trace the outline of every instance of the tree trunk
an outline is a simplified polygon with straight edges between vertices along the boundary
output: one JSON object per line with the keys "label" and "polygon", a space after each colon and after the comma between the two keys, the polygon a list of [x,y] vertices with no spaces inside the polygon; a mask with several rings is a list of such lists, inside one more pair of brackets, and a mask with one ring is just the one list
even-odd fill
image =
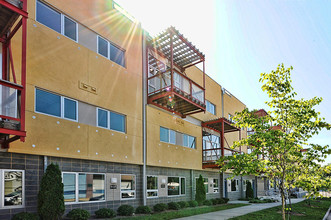
{"label": "tree trunk", "polygon": [[285,220],[286,220],[285,211],[285,196],[283,190],[281,190],[282,205],[282,219]]}

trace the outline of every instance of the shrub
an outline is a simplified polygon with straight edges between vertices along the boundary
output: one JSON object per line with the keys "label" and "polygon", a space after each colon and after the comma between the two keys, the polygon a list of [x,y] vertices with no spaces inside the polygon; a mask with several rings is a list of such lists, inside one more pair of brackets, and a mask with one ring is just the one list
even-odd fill
{"label": "shrub", "polygon": [[45,173],[42,178],[40,185],[40,190],[38,194],[38,212],[41,218],[44,219],[54,220],[59,219],[63,215],[65,210],[64,199],[64,193],[61,172],[59,166],[52,163],[47,168]]}
{"label": "shrub", "polygon": [[116,217],[116,212],[114,210],[107,208],[102,208],[96,211],[95,212],[96,217],[99,218],[111,218]]}
{"label": "shrub", "polygon": [[198,206],[198,202],[194,200],[190,201],[189,202],[189,206],[192,207],[197,207]]}
{"label": "shrub", "polygon": [[121,216],[132,216],[134,212],[134,208],[130,205],[121,205],[117,210],[117,214]]}
{"label": "shrub", "polygon": [[39,216],[33,213],[24,212],[20,212],[20,213],[15,214],[12,219],[13,220],[39,220]]}
{"label": "shrub", "polygon": [[163,203],[161,203],[154,205],[153,209],[154,211],[155,212],[161,212],[166,210],[167,208],[168,210],[168,205]]}
{"label": "shrub", "polygon": [[246,198],[250,199],[248,198],[254,198],[254,193],[251,182],[249,181],[247,181],[246,188]]}
{"label": "shrub", "polygon": [[203,203],[203,205],[209,206],[213,205],[212,201],[210,200],[205,200]]}
{"label": "shrub", "polygon": [[139,206],[138,208],[137,206],[135,213],[140,214],[151,214],[152,211],[150,207],[148,206]]}
{"label": "shrub", "polygon": [[228,204],[229,199],[230,198],[222,198],[222,199],[226,205],[227,202]]}
{"label": "shrub", "polygon": [[177,203],[179,204],[181,208],[184,208],[189,207],[189,206],[188,202],[184,201],[181,201]]}
{"label": "shrub", "polygon": [[200,175],[197,181],[196,186],[196,191],[195,200],[200,204],[202,204],[206,199],[206,190],[205,188],[203,179],[201,175]]}
{"label": "shrub", "polygon": [[86,220],[90,217],[90,213],[88,211],[81,209],[74,209],[70,211],[67,215],[67,217],[73,220]]}
{"label": "shrub", "polygon": [[179,210],[181,208],[179,204],[175,202],[172,202],[168,203],[168,209],[173,210]]}
{"label": "shrub", "polygon": [[217,199],[211,199],[212,204],[215,205],[219,204]]}

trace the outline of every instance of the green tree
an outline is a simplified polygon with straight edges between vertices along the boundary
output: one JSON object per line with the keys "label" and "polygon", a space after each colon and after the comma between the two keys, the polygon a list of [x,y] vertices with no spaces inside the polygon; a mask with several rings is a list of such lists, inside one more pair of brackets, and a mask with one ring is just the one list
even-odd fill
{"label": "green tree", "polygon": [[61,172],[58,165],[51,163],[47,168],[45,173],[42,178],[40,186],[40,190],[38,194],[38,212],[42,219],[52,220],[61,219],[61,217],[64,213],[65,209],[63,192],[64,193],[63,185],[62,181]]}
{"label": "green tree", "polygon": [[258,176],[262,173],[269,179],[277,179],[276,185],[280,190],[282,201],[282,218],[285,219],[286,195],[286,191],[294,187],[300,187],[308,191],[310,196],[317,195],[319,188],[330,184],[330,179],[324,178],[320,178],[325,169],[320,165],[331,151],[328,147],[308,143],[309,139],[323,128],[330,129],[330,124],[326,123],[324,118],[320,118],[320,113],[315,111],[314,107],[322,101],[322,98],[315,97],[309,100],[299,99],[295,99],[297,94],[293,90],[290,74],[293,67],[286,69],[282,63],[276,70],[269,73],[262,73],[260,80],[262,84],[262,90],[266,92],[270,99],[266,103],[270,110],[266,116],[261,117],[257,116],[256,111],[250,111],[246,109],[241,112],[236,114],[234,118],[237,127],[251,127],[255,132],[247,138],[234,143],[233,149],[243,146],[250,146],[252,152],[249,154],[236,154],[232,156],[221,158],[218,162],[221,167],[221,172],[231,168],[233,175],[254,175]]}
{"label": "green tree", "polygon": [[195,200],[200,204],[202,204],[206,199],[206,190],[204,184],[203,177],[200,175],[196,183],[196,191]]}
{"label": "green tree", "polygon": [[249,181],[247,181],[246,188],[246,197],[247,199],[252,198],[254,198],[254,193],[251,182]]}

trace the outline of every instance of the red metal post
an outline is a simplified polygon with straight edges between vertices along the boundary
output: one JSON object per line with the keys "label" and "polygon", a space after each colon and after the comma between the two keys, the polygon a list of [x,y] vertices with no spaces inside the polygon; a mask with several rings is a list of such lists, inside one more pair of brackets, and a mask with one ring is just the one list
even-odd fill
{"label": "red metal post", "polygon": [[8,53],[7,47],[7,43],[3,43],[2,48],[2,79],[7,80],[6,74],[7,72],[7,66],[8,62],[7,55],[8,57],[7,51]]}
{"label": "red metal post", "polygon": [[173,93],[174,83],[173,68],[173,34],[171,31],[170,36],[170,54],[171,70],[170,69],[171,76],[171,90]]}
{"label": "red metal post", "polygon": [[205,61],[203,61],[203,82],[204,96],[204,105],[205,103]]}
{"label": "red metal post", "polygon": [[224,156],[224,120],[221,120],[221,152],[223,158]]}

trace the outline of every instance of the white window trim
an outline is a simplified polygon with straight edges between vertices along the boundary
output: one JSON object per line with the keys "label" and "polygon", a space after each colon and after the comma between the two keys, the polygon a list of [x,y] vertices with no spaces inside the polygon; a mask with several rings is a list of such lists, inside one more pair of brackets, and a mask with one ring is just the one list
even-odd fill
{"label": "white window trim", "polygon": [[[111,111],[98,107],[96,109],[96,126],[100,128],[105,129],[112,131],[117,132],[124,134],[126,134],[127,128],[126,115]],[[110,114],[112,113],[117,114],[123,116],[125,120],[124,125],[124,131],[120,131],[116,130],[110,128]],[[105,127],[99,126],[98,123],[98,111],[99,109],[107,112],[107,118],[108,116],[107,124],[107,128]]]}
{"label": "white window trim", "polygon": [[[61,118],[76,122],[78,122],[78,101],[67,97],[61,96]],[[76,119],[71,119],[64,116],[65,108],[65,106],[64,99],[71,100],[69,101],[74,101],[76,104]]]}
{"label": "white window trim", "polygon": [[[136,175],[134,174],[121,174],[120,177],[120,200],[132,200],[136,199]],[[122,179],[122,175],[134,176],[134,190],[128,190],[124,191],[123,189],[123,192],[134,192],[134,197],[132,198],[122,198],[122,192],[121,185]]]}
{"label": "white window trim", "polygon": [[[42,4],[51,10],[60,14],[61,25],[60,23],[61,28],[60,33],[53,29],[41,23],[37,20],[37,2],[35,5],[35,21],[47,28],[48,28],[60,34],[77,43],[78,43],[78,23],[76,21],[65,15],[60,12],[52,7],[51,7],[43,1],[38,0],[36,1]],[[64,17],[68,18],[69,19],[74,22],[75,22],[76,26],[76,40],[72,39],[64,34]]]}
{"label": "white window trim", "polygon": [[[73,40],[74,42],[78,43],[78,23],[69,17],[61,13],[61,34],[69,39]],[[75,23],[76,35],[76,40],[72,39],[69,37],[65,35],[65,18],[69,19],[70,20]]]}
{"label": "white window trim", "polygon": [[[207,100],[206,101],[206,109],[208,112],[214,115],[216,115],[216,105],[211,102]],[[208,110],[207,110],[207,106],[210,105],[214,106],[214,112],[212,112]]]}
{"label": "white window trim", "polygon": [[[100,128],[107,129],[109,129],[110,125],[110,120],[109,115],[110,117],[109,111],[105,109],[97,107],[96,110],[96,126]],[[107,113],[107,127],[99,126],[99,123],[98,116],[99,118],[98,114],[99,116],[98,111],[101,110],[108,112]]]}
{"label": "white window trim", "polygon": [[[151,190],[147,189],[147,183],[146,186],[146,198],[157,198],[159,197],[159,193],[158,191],[159,187],[158,185],[159,177],[155,175],[146,175],[146,184],[147,182],[147,178],[150,177],[156,177],[157,179],[157,184],[156,182],[157,186],[157,189],[155,189]],[[148,196],[148,192],[156,192],[157,194],[157,196]]]}
{"label": "white window trim", "polygon": [[[213,178],[213,189],[213,193],[220,193],[219,184],[220,184],[220,180],[217,178]],[[217,180],[218,184],[217,188],[216,186],[215,188],[215,184],[214,180]],[[215,192],[214,190],[216,189],[219,191]]]}
{"label": "white window trim", "polygon": [[[186,177],[181,176],[167,176],[167,197],[174,197],[185,196],[186,194]],[[169,184],[168,179],[169,177],[172,178],[179,178],[179,195],[168,195],[168,182]],[[181,194],[181,178],[184,178],[185,180],[185,194]]]}
{"label": "white window trim", "polygon": [[[174,130],[161,126],[160,127],[160,131],[161,129],[161,128],[166,129],[169,131],[168,134],[168,142],[162,141],[161,138],[161,132],[159,136],[159,138],[160,142],[169,144],[179,146],[184,147],[195,150],[197,149],[197,138],[194,136],[189,135],[184,133],[178,132]],[[171,131],[175,132],[175,136],[176,138],[176,134],[179,133],[183,135],[183,144],[181,145],[177,145],[176,143],[174,144],[170,142],[170,131]],[[184,144],[184,135],[187,135],[188,137],[188,146],[189,144],[189,137],[193,137],[195,141],[195,148],[190,148],[192,147],[186,146]]]}
{"label": "white window trim", "polygon": [[[230,180],[230,189],[229,187],[228,192],[239,192],[239,179],[228,179],[229,182]],[[232,181],[235,181],[236,186],[236,190],[234,191],[232,191]]]}
{"label": "white window trim", "polygon": [[[53,117],[67,120],[75,122],[78,122],[78,101],[61,95],[55,93],[42,89],[36,87],[35,90],[34,110],[36,113]],[[36,108],[36,103],[37,99],[36,92],[37,89],[42,91],[50,93],[56,95],[60,97],[60,106],[61,110],[60,115],[62,116],[57,116],[41,112],[37,111]],[[69,118],[65,118],[64,115],[64,98],[71,100],[76,102],[76,120],[71,119]]]}
{"label": "white window trim", "polygon": [[[97,53],[102,56],[108,59],[109,59],[110,50],[109,45],[109,41],[108,40],[104,38],[99,35],[97,35]],[[99,53],[99,38],[100,38],[106,41],[107,43],[107,56],[105,56]]]}
{"label": "white window trim", "polygon": [[[2,195],[0,198],[1,199],[0,204],[0,210],[3,209],[9,209],[24,208],[25,206],[25,170],[7,169],[1,169],[0,172],[0,179],[1,195]],[[4,203],[4,194],[5,196],[4,189],[5,186],[4,181],[4,173],[6,172],[22,172],[22,205],[17,205],[5,206]]]}
{"label": "white window trim", "polygon": [[[75,202],[65,202],[65,205],[73,204],[98,203],[107,201],[106,199],[107,197],[106,192],[107,194],[106,183],[106,175],[105,173],[101,173],[85,172],[71,172],[64,171],[61,173],[62,181],[63,184],[63,174],[66,173],[71,174],[75,174]],[[79,174],[91,174],[104,175],[104,199],[99,201],[91,201],[79,202],[79,182],[78,184],[79,178]]]}

